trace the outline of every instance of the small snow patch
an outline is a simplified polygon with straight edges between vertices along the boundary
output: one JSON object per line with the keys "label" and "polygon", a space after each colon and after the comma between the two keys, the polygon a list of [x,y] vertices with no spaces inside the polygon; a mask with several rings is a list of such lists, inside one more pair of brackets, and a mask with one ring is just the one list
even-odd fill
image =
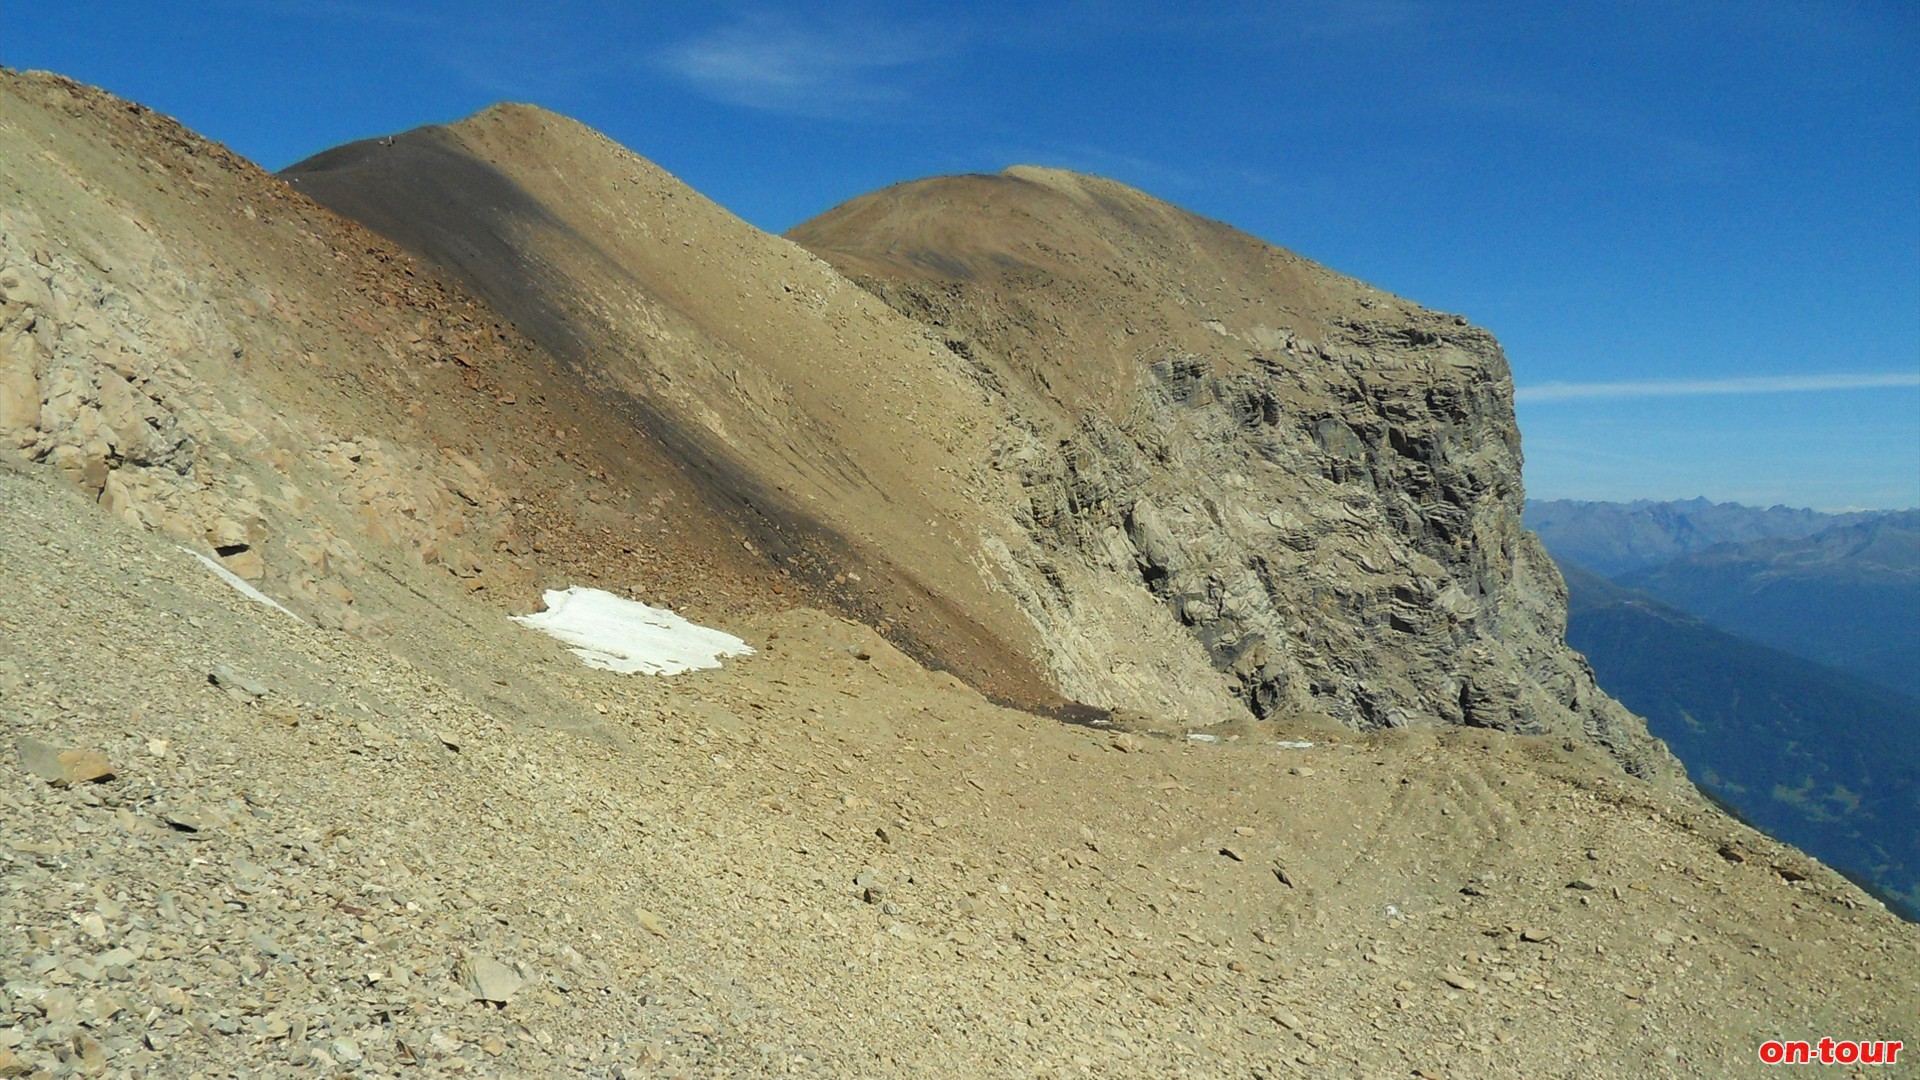
{"label": "small snow patch", "polygon": [[547,611],[525,616],[513,616],[514,621],[536,628],[566,643],[588,666],[620,673],[669,675],[697,669],[718,668],[722,657],[753,655],[754,650],[737,637],[693,624],[673,612],[617,597],[605,591],[575,586],[566,590],[549,590],[543,593]]}
{"label": "small snow patch", "polygon": [[1299,750],[1312,748],[1315,744],[1309,741],[1287,740],[1277,740],[1274,745],[1284,749]]}
{"label": "small snow patch", "polygon": [[265,594],[212,558],[192,549],[181,548],[203,564],[223,581],[249,599],[278,610],[304,624],[303,620],[296,614]]}

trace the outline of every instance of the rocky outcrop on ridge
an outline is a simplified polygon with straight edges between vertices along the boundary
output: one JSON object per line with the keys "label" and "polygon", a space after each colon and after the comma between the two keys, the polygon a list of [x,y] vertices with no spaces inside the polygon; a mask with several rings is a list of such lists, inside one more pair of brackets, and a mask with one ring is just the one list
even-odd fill
{"label": "rocky outcrop on ridge", "polygon": [[[1503,358],[1485,332],[1416,308],[1114,184],[1050,174],[1004,180],[965,216],[920,206],[899,213],[925,235],[891,236],[855,203],[794,232],[893,303],[890,311],[793,246],[753,229],[604,137],[536,108],[501,106],[454,125],[328,151],[284,173],[301,190],[365,222],[461,279],[736,497],[837,557],[825,567],[847,610],[886,628],[910,651],[1016,700],[1039,701],[1035,681],[1075,702],[1201,727],[1257,716],[1316,715],[1358,728],[1449,723],[1594,739],[1640,776],[1676,775],[1672,761],[1559,642],[1563,602],[1556,571],[1519,525],[1518,449]],[[862,245],[914,250],[913,286],[888,287]]]}
{"label": "rocky outcrop on ridge", "polygon": [[[790,233],[902,311],[936,328],[983,386],[1014,406],[1018,430],[995,447],[995,466],[1019,477],[1029,546],[1006,557],[1025,612],[1054,640],[1073,639],[1104,618],[1103,596],[1144,582],[1201,644],[1255,715],[1317,711],[1362,729],[1445,723],[1531,733],[1577,734],[1606,746],[1637,775],[1672,774],[1671,760],[1640,722],[1598,689],[1586,664],[1563,645],[1565,586],[1535,538],[1521,527],[1520,449],[1507,364],[1494,338],[1460,318],[1426,310],[1112,182],[1050,170],[1019,168],[1000,174],[909,183],[849,202]],[[1115,698],[1098,656],[1055,650],[1062,684],[1087,701]]]}

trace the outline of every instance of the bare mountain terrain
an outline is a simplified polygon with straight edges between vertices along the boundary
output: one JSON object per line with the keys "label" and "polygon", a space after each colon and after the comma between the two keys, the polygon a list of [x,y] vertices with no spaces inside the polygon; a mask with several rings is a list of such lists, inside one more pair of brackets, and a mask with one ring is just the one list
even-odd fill
{"label": "bare mountain terrain", "polygon": [[[1707,807],[1559,639],[1563,592],[1519,520],[1518,460],[1503,366],[1485,334],[1298,263],[1296,343],[1237,356],[1246,327],[1224,305],[1190,326],[1165,282],[1144,284],[1137,330],[1192,344],[1200,365],[1058,366],[988,336],[1013,284],[977,294],[978,335],[910,319],[796,246],[754,231],[590,131],[529,108],[501,108],[423,139],[415,180],[482,161],[511,188],[450,186],[451,216],[391,211],[398,244],[307,199],[318,171],[284,183],[151,111],[60,78],[0,72],[0,923],[0,1076],[1537,1076],[1754,1074],[1765,1038],[1909,1038],[1920,993],[1920,935],[1829,869]],[[602,672],[506,617],[575,582],[672,605],[748,640],[756,655],[669,679]],[[1267,601],[1238,586],[1259,519],[1291,556]],[[1022,705],[1123,707],[1115,729],[1075,725],[994,704],[968,683]],[[1064,324],[1095,286],[1065,276],[1026,300]],[[1234,492],[1271,458],[1273,498],[1184,493],[1182,479]],[[1274,419],[1230,404],[1271,366]],[[1227,422],[1261,436],[1230,478]],[[1270,263],[1291,258],[1221,232],[1219,250]],[[1133,448],[1088,456],[1103,415]],[[1133,487],[1085,479],[1142,453]],[[200,561],[204,557],[287,610],[249,600]],[[1169,466],[1199,443],[1203,476]],[[1199,228],[1160,203],[1148,220]],[[1049,175],[1042,192],[1098,183]]]}
{"label": "bare mountain terrain", "polygon": [[[1650,777],[1678,772],[1642,723],[1597,689],[1584,663],[1563,646],[1565,588],[1539,542],[1522,528],[1519,441],[1506,362],[1495,340],[1463,319],[1419,308],[1246,235],[1105,180],[1022,167],[998,175],[944,178],[896,186],[842,205],[790,233],[904,313],[935,327],[980,385],[1014,410],[1016,431],[997,447],[997,466],[1018,477],[1028,546],[1005,561],[1041,573],[1008,576],[1026,614],[1054,640],[1078,641],[1082,626],[1113,623],[1100,598],[1128,589],[1148,589],[1201,646],[1255,715],[1322,714],[1359,729],[1457,723],[1517,732],[1575,734],[1605,746],[1632,772]],[[1112,694],[1102,651],[1056,649],[1053,667],[1064,687],[1087,700]]]}
{"label": "bare mountain terrain", "polygon": [[[794,232],[829,258],[870,246],[911,246],[958,281],[1003,274],[1009,291],[970,302],[1012,338],[954,339],[941,313],[877,287],[895,313],[798,248],[757,231],[595,132],[533,108],[497,107],[460,123],[328,151],[284,172],[297,187],[438,263],[502,310],[606,397],[633,411],[702,474],[839,559],[828,567],[845,611],[876,621],[912,653],[1015,701],[1070,701],[1201,725],[1286,713],[1366,728],[1451,723],[1599,739],[1640,775],[1677,775],[1669,758],[1560,645],[1564,599],[1549,561],[1519,526],[1518,460],[1504,360],[1488,336],[1122,187],[1060,173],[928,182],[988,186],[977,207],[894,189],[880,218],[857,203]],[[1212,312],[1188,283],[1237,298]],[[1028,311],[1021,286],[1060,310]]]}
{"label": "bare mountain terrain", "polygon": [[892,312],[803,251],[742,222],[654,166],[574,122],[526,106],[499,106],[452,127],[424,129],[328,151],[283,173],[296,188],[385,233],[471,287],[570,368],[582,385],[680,459],[712,503],[737,509],[757,549],[842,608],[883,626],[922,659],[951,666],[990,691],[1031,706],[1065,703],[1033,663],[1034,633],[975,567],[982,532],[1007,531],[1001,479],[983,468],[999,417],[924,328]]}

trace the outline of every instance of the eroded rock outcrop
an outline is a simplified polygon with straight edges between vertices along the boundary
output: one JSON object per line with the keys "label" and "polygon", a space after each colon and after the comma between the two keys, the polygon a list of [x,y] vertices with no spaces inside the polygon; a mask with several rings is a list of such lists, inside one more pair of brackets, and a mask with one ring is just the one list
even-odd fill
{"label": "eroded rock outcrop", "polygon": [[1086,700],[1119,704],[1126,691],[1097,651],[1074,648],[1114,619],[1114,595],[1141,584],[1187,629],[1252,713],[1319,712],[1361,728],[1443,723],[1580,736],[1605,745],[1634,773],[1671,775],[1673,763],[1640,721],[1598,690],[1583,660],[1564,646],[1564,585],[1536,540],[1521,527],[1521,459],[1507,362],[1493,337],[1461,318],[1428,311],[1114,183],[1049,170],[1015,169],[999,176],[946,178],[899,186],[853,201],[791,233],[903,312],[932,325],[1018,421],[996,449],[995,465],[1019,477],[1028,545],[1009,546],[1000,570],[1049,643],[1062,686]]}

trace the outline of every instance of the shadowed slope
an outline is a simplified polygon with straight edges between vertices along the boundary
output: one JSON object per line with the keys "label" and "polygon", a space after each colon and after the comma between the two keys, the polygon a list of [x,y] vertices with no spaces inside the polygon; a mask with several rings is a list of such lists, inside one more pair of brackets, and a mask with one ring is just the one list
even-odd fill
{"label": "shadowed slope", "polygon": [[388,241],[300,197],[268,174],[146,109],[54,76],[0,73],[0,179],[20,194],[0,208],[0,445],[56,467],[116,515],[226,560],[233,569],[316,622],[376,633],[385,622],[383,594],[417,573],[456,578],[501,606],[515,604],[553,578],[605,582],[696,608],[736,606],[762,590],[741,583],[766,577],[723,521],[672,503],[688,485],[654,443],[602,408],[540,348],[515,333],[470,292],[425,270]]}
{"label": "shadowed slope", "polygon": [[530,107],[500,105],[450,128],[431,128],[327,151],[283,173],[298,188],[446,267],[569,365],[606,407],[624,415],[686,467],[703,501],[746,531],[757,548],[835,607],[880,626],[917,657],[955,670],[990,692],[1045,710],[1067,707],[1028,658],[1035,649],[1024,621],[979,578],[966,553],[983,527],[980,495],[964,490],[976,452],[968,436],[992,425],[976,392],[946,372],[947,363],[918,328],[885,310],[790,245],[752,229],[664,173],[577,124]]}

